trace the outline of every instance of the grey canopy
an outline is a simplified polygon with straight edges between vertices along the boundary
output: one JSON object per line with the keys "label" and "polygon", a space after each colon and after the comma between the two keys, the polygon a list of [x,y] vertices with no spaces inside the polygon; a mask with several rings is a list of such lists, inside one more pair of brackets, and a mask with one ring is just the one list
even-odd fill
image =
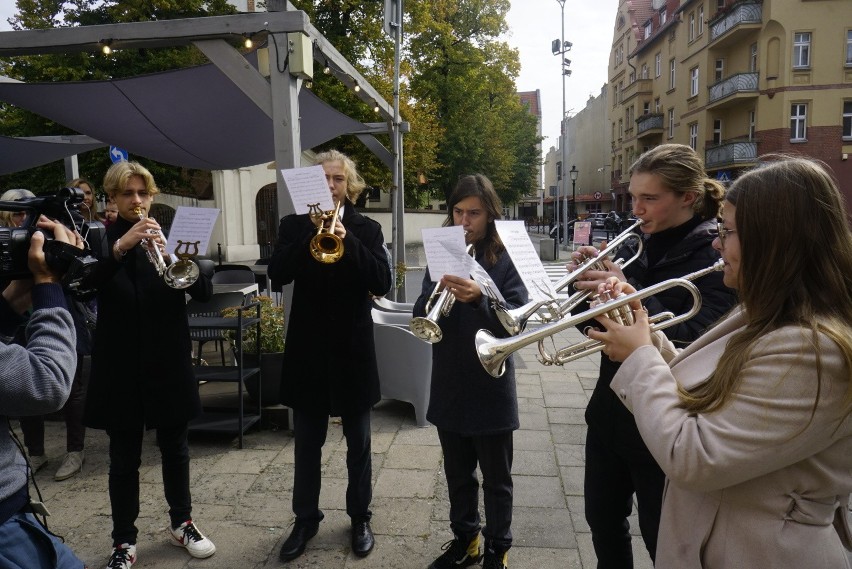
{"label": "grey canopy", "polygon": [[[273,124],[270,118],[261,110],[212,63],[201,66],[117,80],[58,83],[0,83],[0,100],[31,111],[84,135],[127,150],[131,154],[178,166],[208,170],[240,168],[274,160]],[[309,149],[343,134],[365,131],[365,125],[333,109],[304,87],[299,93],[301,148]],[[57,159],[98,146],[56,147],[34,146],[30,139],[0,139],[0,173],[18,171],[51,161],[41,159],[50,150],[51,159]]]}

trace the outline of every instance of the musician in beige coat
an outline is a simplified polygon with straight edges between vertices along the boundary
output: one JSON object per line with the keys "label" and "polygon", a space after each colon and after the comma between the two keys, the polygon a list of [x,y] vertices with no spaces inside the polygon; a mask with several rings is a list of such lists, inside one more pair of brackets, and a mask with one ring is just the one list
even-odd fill
{"label": "musician in beige coat", "polygon": [[[842,569],[851,567],[842,543],[850,548],[848,500],[852,487],[852,241],[843,201],[825,165],[804,158],[785,158],[767,164],[740,177],[727,193],[716,246],[723,258],[725,284],[738,290],[741,303],[726,318],[678,355],[661,333],[651,334],[646,313],[634,302],[635,325],[624,327],[602,317],[605,332],[590,331],[590,336],[605,341],[608,357],[624,361],[611,386],[635,416],[640,433],[667,476],[656,562],[657,569],[734,568]],[[601,286],[630,294],[632,287],[613,279]]]}

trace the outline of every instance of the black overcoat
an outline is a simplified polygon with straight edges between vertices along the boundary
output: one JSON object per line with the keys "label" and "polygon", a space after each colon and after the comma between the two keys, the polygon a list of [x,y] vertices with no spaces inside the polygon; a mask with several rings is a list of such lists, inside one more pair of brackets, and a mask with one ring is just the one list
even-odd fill
{"label": "black overcoat", "polygon": [[[506,359],[506,372],[499,378],[494,378],[483,368],[476,353],[474,338],[479,329],[485,329],[500,338],[509,336],[498,320],[488,296],[482,295],[478,303],[455,302],[448,316],[440,318],[438,322],[443,334],[442,340],[432,346],[432,375],[427,419],[438,428],[468,436],[495,434],[519,429],[519,419],[513,356]],[[509,309],[516,308],[526,302],[528,297],[526,289],[508,254],[504,250],[493,266],[489,266],[480,254],[476,259],[486,270],[502,294]],[[414,306],[414,316],[424,316],[426,304],[435,285],[427,269],[420,296]]]}
{"label": "black overcoat", "polygon": [[309,242],[316,233],[316,228],[307,215],[290,215],[281,219],[278,242],[268,267],[268,274],[272,280],[285,284],[294,283],[282,371],[281,402],[292,408],[338,416],[351,412],[363,412],[380,400],[380,390],[371,315],[371,295],[382,296],[390,290],[390,268],[380,224],[356,212],[352,203],[346,203],[342,220],[346,233],[343,256],[338,262],[326,264],[316,261],[309,253]]}
{"label": "black overcoat", "polygon": [[[98,289],[98,319],[93,342],[91,374],[84,413],[84,423],[89,427],[105,429],[138,425],[142,420],[147,428],[180,425],[197,416],[201,408],[197,382],[192,369],[192,352],[186,309],[186,292],[199,301],[208,301],[213,293],[209,277],[201,275],[196,283],[184,290],[176,290],[167,286],[149,261],[141,245],[136,245],[118,262],[111,256],[100,261],[90,280]],[[111,250],[114,242],[127,232],[133,224],[119,217],[105,232]]]}

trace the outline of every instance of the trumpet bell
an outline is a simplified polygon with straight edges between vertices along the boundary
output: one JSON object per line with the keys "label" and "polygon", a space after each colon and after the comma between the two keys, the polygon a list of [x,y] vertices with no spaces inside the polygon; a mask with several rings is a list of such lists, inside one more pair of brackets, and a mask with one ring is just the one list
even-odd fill
{"label": "trumpet bell", "polygon": [[311,239],[310,246],[310,252],[313,258],[322,263],[328,264],[337,262],[342,257],[344,250],[344,246],[342,241],[336,234],[330,233],[319,233]]}
{"label": "trumpet bell", "polygon": [[170,265],[166,270],[165,277],[166,283],[172,288],[179,289],[183,289],[187,288],[197,281],[200,273],[198,265],[189,259],[182,259]]}
{"label": "trumpet bell", "polygon": [[440,327],[435,321],[431,320],[427,317],[413,317],[410,322],[410,329],[413,334],[422,340],[432,344],[440,342],[442,339],[442,332]]}

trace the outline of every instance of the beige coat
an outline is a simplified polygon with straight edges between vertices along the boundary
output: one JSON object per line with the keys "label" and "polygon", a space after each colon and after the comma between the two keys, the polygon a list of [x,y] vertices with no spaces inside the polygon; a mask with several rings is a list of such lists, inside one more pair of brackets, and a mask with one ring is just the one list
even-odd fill
{"label": "beige coat", "polygon": [[668,478],[665,491],[656,560],[656,569],[731,569],[738,568],[841,569],[851,566],[832,521],[839,512],[845,513],[852,486],[852,420],[842,405],[850,380],[850,370],[845,368],[838,346],[822,335],[818,341],[822,362],[822,383],[816,412],[811,416],[817,392],[815,351],[805,331],[791,325],[767,335],[756,344],[735,394],[726,406],[713,413],[690,415],[678,406],[676,380],[688,388],[706,378],[715,367],[729,338],[746,324],[742,312],[737,311],[667,363],[656,348],[644,347],[634,352],[621,367],[610,386],[634,414],[641,435]]}

